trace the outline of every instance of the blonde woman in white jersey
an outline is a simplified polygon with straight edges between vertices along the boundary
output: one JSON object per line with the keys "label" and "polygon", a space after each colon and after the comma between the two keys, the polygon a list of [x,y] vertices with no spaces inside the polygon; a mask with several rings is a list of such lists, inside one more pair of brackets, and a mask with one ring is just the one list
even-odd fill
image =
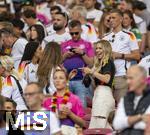
{"label": "blonde woman in white jersey", "polygon": [[18,73],[14,68],[14,62],[12,58],[8,56],[1,56],[0,59],[0,63],[2,70],[3,68],[2,72],[2,76],[5,78],[4,81],[2,88],[1,95],[5,96],[6,97],[10,98],[16,102],[17,104],[17,110],[27,110],[27,107],[23,97],[24,88],[26,87],[27,83],[24,79],[20,77]]}

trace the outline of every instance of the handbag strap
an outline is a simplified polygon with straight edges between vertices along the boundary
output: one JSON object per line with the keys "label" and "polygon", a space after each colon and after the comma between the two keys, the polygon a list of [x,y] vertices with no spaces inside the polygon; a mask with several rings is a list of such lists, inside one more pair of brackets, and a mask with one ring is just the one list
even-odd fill
{"label": "handbag strap", "polygon": [[29,63],[27,66],[27,83],[29,83]]}
{"label": "handbag strap", "polygon": [[17,78],[12,75],[10,75],[15,81],[17,85],[21,96],[28,110],[29,108],[26,103],[25,98],[23,96],[23,90],[20,84],[18,79],[15,79]]}
{"label": "handbag strap", "polygon": [[50,83],[48,82],[45,88],[46,94],[49,94],[50,93],[49,90]]}

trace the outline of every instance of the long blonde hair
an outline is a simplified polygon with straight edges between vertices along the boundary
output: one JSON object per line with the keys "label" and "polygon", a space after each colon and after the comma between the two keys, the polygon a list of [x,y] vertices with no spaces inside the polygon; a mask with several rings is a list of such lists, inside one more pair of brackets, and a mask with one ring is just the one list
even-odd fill
{"label": "long blonde hair", "polygon": [[94,63],[94,67],[93,68],[97,71],[98,71],[108,63],[108,62],[112,57],[112,50],[111,45],[108,41],[104,40],[100,40],[102,41],[99,41],[94,44],[95,45],[95,49],[96,51],[96,47],[100,45],[103,51],[104,55],[101,60],[96,56],[95,55]]}
{"label": "long blonde hair", "polygon": [[4,67],[6,71],[10,73],[10,74],[15,76],[17,78],[15,79],[21,80],[21,77],[17,71],[17,70],[14,69],[14,62],[12,58],[12,57],[5,55],[6,56],[2,56],[1,55],[0,60],[2,67]]}

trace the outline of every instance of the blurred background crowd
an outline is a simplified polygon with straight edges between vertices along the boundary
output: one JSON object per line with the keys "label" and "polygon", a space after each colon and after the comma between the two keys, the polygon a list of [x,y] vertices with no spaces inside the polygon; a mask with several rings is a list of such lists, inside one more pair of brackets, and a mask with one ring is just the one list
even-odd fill
{"label": "blurred background crowd", "polygon": [[[150,135],[150,48],[150,0],[0,0],[0,111],[0,134],[5,135],[10,134],[15,135],[68,135],[105,134],[109,135],[113,134],[128,135]],[[25,120],[25,123],[16,127],[6,120],[6,113],[12,114],[14,121],[23,112],[29,111],[33,113],[41,111],[48,115],[47,123],[48,125],[45,130],[39,131],[35,130],[33,122],[29,123]],[[6,124],[9,124],[9,131],[6,130]],[[25,130],[20,130],[23,125]],[[25,129],[29,126],[31,130]]]}

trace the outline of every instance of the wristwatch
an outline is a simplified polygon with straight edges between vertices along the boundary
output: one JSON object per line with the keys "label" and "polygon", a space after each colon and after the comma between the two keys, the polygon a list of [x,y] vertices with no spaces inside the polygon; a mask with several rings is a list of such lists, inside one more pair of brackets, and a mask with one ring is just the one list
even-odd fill
{"label": "wristwatch", "polygon": [[121,57],[123,59],[125,59],[125,54],[122,54]]}

